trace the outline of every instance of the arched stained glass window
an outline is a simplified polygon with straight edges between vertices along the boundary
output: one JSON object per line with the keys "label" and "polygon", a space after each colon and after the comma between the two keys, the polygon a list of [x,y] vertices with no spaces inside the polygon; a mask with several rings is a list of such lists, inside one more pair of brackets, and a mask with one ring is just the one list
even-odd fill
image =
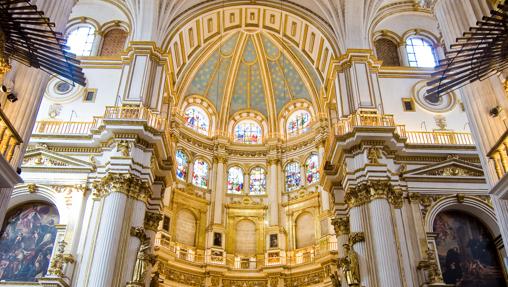
{"label": "arched stained glass window", "polygon": [[77,56],[90,56],[92,52],[93,45],[95,38],[95,28],[90,25],[81,25],[76,28],[70,31],[67,37],[67,46],[69,47],[69,51]]}
{"label": "arched stained glass window", "polygon": [[237,167],[231,167],[228,171],[228,193],[233,193],[238,194],[242,193],[243,188],[244,184],[244,178],[243,171],[241,168]]}
{"label": "arched stained glass window", "polygon": [[192,182],[195,186],[203,188],[207,188],[208,184],[208,172],[209,168],[208,163],[200,159],[194,161],[193,170],[193,175]]}
{"label": "arched stained glass window", "polygon": [[59,215],[57,210],[54,206],[44,203],[28,203],[17,208],[6,216],[5,225],[3,226],[0,238],[0,277],[2,281],[13,281],[36,282],[38,278],[45,276],[48,269],[57,234],[57,230],[56,226],[59,222]]}
{"label": "arched stained glass window", "polygon": [[286,190],[287,192],[295,190],[299,188],[301,184],[301,175],[300,164],[297,162],[292,162],[288,164],[287,163],[285,170],[285,176]]}
{"label": "arched stained glass window", "polygon": [[266,191],[266,174],[265,169],[264,169],[260,167],[255,167],[257,168],[252,169],[250,173],[249,180],[250,180],[249,185],[250,194],[258,195],[259,194],[264,194]]}
{"label": "arched stained glass window", "polygon": [[185,110],[184,117],[186,126],[195,130],[200,133],[207,135],[208,135],[209,127],[209,119],[205,112],[200,108],[196,107],[190,107]]}
{"label": "arched stained glass window", "polygon": [[298,110],[300,111],[293,112],[289,117],[287,123],[287,132],[289,136],[294,136],[305,132],[308,130],[310,122],[310,115],[307,111],[303,110]]}
{"label": "arched stained glass window", "polygon": [[176,155],[176,163],[177,161],[176,174],[177,178],[185,181],[187,177],[188,163],[188,158],[186,154],[181,150],[177,150]]}
{"label": "arched stained glass window", "polygon": [[254,144],[260,144],[262,141],[262,131],[260,126],[256,122],[248,120],[244,120],[237,124],[234,130],[234,141],[239,143]]}
{"label": "arched stained glass window", "polygon": [[317,154],[313,154],[307,159],[306,164],[306,179],[308,184],[311,184],[316,182],[319,181],[319,161],[318,156]]}
{"label": "arched stained glass window", "polygon": [[436,67],[436,60],[434,50],[430,42],[420,37],[409,37],[406,41],[406,48],[408,59],[409,65],[412,67]]}

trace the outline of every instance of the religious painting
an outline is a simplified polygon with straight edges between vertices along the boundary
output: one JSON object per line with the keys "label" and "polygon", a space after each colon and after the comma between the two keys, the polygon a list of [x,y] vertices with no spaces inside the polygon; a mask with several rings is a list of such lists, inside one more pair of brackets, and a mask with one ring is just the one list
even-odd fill
{"label": "religious painting", "polygon": [[55,226],[59,221],[59,216],[56,208],[47,204],[41,203],[31,203],[22,206],[7,215],[0,237],[0,280],[11,281],[35,282],[39,278],[45,276],[47,272],[55,242],[57,231]]}
{"label": "religious painting", "polygon": [[222,233],[214,232],[213,235],[213,245],[217,247],[222,247]]}
{"label": "religious painting", "polygon": [[313,154],[307,159],[306,164],[306,179],[308,184],[311,184],[319,181],[319,161],[318,156],[317,154]]}
{"label": "religious painting", "polygon": [[265,169],[264,169],[260,167],[255,167],[257,168],[252,169],[249,176],[250,182],[249,181],[250,194],[256,195],[265,194],[266,188],[266,174]]}
{"label": "religious painting", "polygon": [[303,133],[307,131],[310,124],[310,115],[307,111],[303,110],[299,110],[290,115],[288,119],[287,128],[287,132],[289,136],[294,136]]}
{"label": "religious painting", "polygon": [[234,141],[239,143],[252,144],[260,144],[262,137],[261,138],[262,131],[260,126],[256,122],[252,121],[243,121],[236,125],[234,132]]}
{"label": "religious painting", "polygon": [[228,171],[227,191],[230,193],[238,194],[242,193],[243,188],[244,180],[243,170],[241,168],[237,167],[231,167]]}
{"label": "religious painting", "polygon": [[184,115],[185,125],[190,128],[199,132],[200,133],[207,135],[208,134],[209,126],[209,121],[208,117],[205,112],[201,109],[197,107],[188,107],[190,108],[186,109]]}
{"label": "religious painting", "polygon": [[187,176],[188,164],[188,159],[186,154],[181,150],[177,150],[176,155],[176,164],[177,162],[176,171],[176,175],[178,179],[183,180],[185,181]]}
{"label": "religious painting", "polygon": [[285,175],[286,191],[288,192],[299,189],[300,187],[301,181],[300,164],[297,162],[292,162],[288,164],[287,165],[285,169]]}
{"label": "religious painting", "polygon": [[270,242],[269,243],[270,248],[277,248],[278,246],[278,234],[270,234],[269,239]]}
{"label": "religious painting", "polygon": [[455,284],[455,286],[472,287],[506,287],[506,284],[494,241],[490,233],[482,223],[474,217],[466,213],[458,211],[446,211],[438,214],[434,223],[434,231],[438,234],[436,239],[437,251],[440,264],[443,275],[444,282],[448,284]]}
{"label": "religious painting", "polygon": [[194,162],[193,171],[193,175],[192,182],[195,186],[203,188],[207,188],[208,180],[208,163],[202,160],[199,159]]}

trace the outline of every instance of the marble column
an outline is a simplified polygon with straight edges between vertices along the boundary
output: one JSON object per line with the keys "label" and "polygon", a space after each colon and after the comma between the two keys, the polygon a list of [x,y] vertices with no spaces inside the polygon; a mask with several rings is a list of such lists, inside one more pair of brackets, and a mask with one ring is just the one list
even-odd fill
{"label": "marble column", "polygon": [[[130,237],[132,224],[139,224],[142,228],[145,208],[145,202],[151,190],[138,177],[128,174],[109,174],[101,180],[99,184],[96,184],[96,192],[101,197],[102,209],[98,222],[99,227],[97,233],[90,272],[90,278],[87,287],[98,286],[120,286],[122,283],[124,266],[130,264],[125,262],[133,260],[132,255],[137,253],[138,242]],[[120,252],[129,248],[129,252]],[[128,273],[132,274],[132,270],[129,270]]]}
{"label": "marble column", "polygon": [[216,185],[215,192],[215,200],[214,211],[213,224],[222,224],[223,207],[223,203],[225,190],[224,186],[225,176],[225,162],[226,160],[224,156],[219,156],[215,159],[217,159]]}
{"label": "marble column", "polygon": [[399,257],[395,235],[394,224],[390,203],[384,198],[373,199],[369,204],[370,227],[375,258],[375,264],[377,272],[378,286],[403,287],[401,267],[399,261]]}
{"label": "marble column", "polygon": [[278,196],[279,192],[278,188],[278,171],[279,159],[269,159],[268,162],[268,168],[269,166],[268,174],[269,178],[268,182],[269,184],[267,190],[268,194],[269,210],[269,226],[279,225],[279,203]]}
{"label": "marble column", "polygon": [[144,223],[146,206],[144,202],[137,200],[129,199],[128,206],[132,208],[132,212],[130,216],[129,233],[130,236],[127,237],[127,241],[125,245],[125,252],[123,252],[124,262],[123,270],[120,271],[121,276],[117,276],[122,279],[117,286],[125,286],[126,283],[132,280],[133,271],[137,256],[137,253],[140,246],[141,242],[139,238],[130,234],[130,229],[138,227],[144,227]]}
{"label": "marble column", "polygon": [[[349,220],[346,216],[332,219],[332,224],[334,225],[335,233],[337,239],[338,251],[339,258],[346,256],[345,251],[343,245],[345,244],[349,244],[349,235],[350,233]],[[348,287],[347,282],[345,276],[342,272],[339,272],[341,277],[342,287]]]}
{"label": "marble column", "polygon": [[[372,282],[376,282],[374,270],[368,266],[372,266],[373,259],[372,254],[368,249],[365,241],[356,243],[352,248],[357,252],[359,261],[360,268],[361,286],[374,286]],[[365,205],[361,205],[350,208],[350,214],[349,219],[350,223],[350,232],[363,232],[368,235],[368,229],[367,209]],[[344,254],[344,250],[342,248],[342,254]]]}

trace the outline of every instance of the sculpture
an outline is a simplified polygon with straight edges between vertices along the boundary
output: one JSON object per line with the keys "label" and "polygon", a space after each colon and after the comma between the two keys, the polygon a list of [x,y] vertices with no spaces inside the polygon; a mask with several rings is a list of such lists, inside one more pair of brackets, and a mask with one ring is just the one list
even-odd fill
{"label": "sculpture", "polygon": [[342,281],[341,283],[340,277],[337,271],[334,271],[334,273],[330,274],[330,276],[332,284],[333,287],[341,287],[342,285]]}
{"label": "sculpture", "polygon": [[340,259],[340,264],[342,268],[343,273],[345,276],[348,286],[359,286],[360,282],[360,277],[359,262],[357,253],[352,249],[351,249],[349,244],[343,244],[346,256]]}

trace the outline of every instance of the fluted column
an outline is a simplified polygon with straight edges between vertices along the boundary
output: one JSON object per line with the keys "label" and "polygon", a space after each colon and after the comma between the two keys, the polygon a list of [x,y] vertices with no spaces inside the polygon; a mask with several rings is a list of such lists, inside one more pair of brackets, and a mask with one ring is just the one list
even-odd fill
{"label": "fluted column", "polygon": [[369,210],[370,216],[373,247],[375,254],[375,264],[377,271],[379,286],[389,286],[394,287],[403,286],[401,277],[402,273],[398,258],[399,257],[396,244],[395,231],[393,226],[394,220],[393,222],[391,207],[389,203],[386,199],[380,198],[378,199],[374,199],[369,205]]}
{"label": "fluted column", "polygon": [[213,224],[222,224],[223,206],[224,195],[225,189],[224,191],[225,171],[225,160],[226,160],[224,156],[216,156],[217,164],[216,181],[215,196],[214,215],[214,219]]}
{"label": "fluted column", "polygon": [[[365,241],[354,244],[356,245],[351,247],[357,252],[359,261],[360,272],[361,286],[375,286],[373,282],[375,282],[375,275],[374,271],[371,266],[373,261],[372,253],[368,249]],[[349,219],[350,225],[350,232],[356,232],[358,233],[363,232],[368,235],[368,227],[367,210],[365,205],[361,205],[350,208],[350,213]],[[344,250],[341,251],[344,253]]]}
{"label": "fluted column", "polygon": [[[319,185],[318,187],[320,194],[321,203],[321,207],[323,211],[328,211],[330,208],[330,196],[328,192],[323,189],[322,185]],[[323,164],[324,152],[325,152],[323,143],[320,143],[318,147],[318,159],[319,164]]]}
{"label": "fluted column", "polygon": [[[84,285],[88,287],[97,286],[119,286],[124,276],[122,276],[123,264],[121,258],[131,256],[130,252],[136,254],[134,250],[139,243],[135,240],[130,240],[130,234],[131,224],[140,224],[142,229],[145,203],[150,193],[148,186],[137,177],[129,174],[109,174],[95,185],[95,191],[101,199],[102,203],[102,210],[98,224],[99,226],[95,243],[95,249],[93,253],[93,261],[91,264],[89,284]],[[131,249],[125,253],[119,250]],[[129,223],[125,224],[126,219]]]}
{"label": "fluted column", "polygon": [[[338,250],[339,257],[342,257],[346,256],[345,251],[343,246],[346,244],[349,244],[349,235],[350,233],[349,220],[346,216],[332,219],[332,223],[334,227],[337,240]],[[340,272],[340,276],[342,284],[342,287],[348,287],[347,282],[343,272]]]}
{"label": "fluted column", "polygon": [[[132,276],[137,255],[138,248],[140,247],[141,242],[139,238],[131,234],[127,239],[124,255],[125,261],[124,259],[125,264],[120,276],[121,280],[118,285],[123,286],[128,282],[132,280]],[[144,222],[146,206],[142,201],[134,200],[136,201],[129,200],[129,208],[132,208],[132,213],[131,215],[129,228],[144,227]]]}

